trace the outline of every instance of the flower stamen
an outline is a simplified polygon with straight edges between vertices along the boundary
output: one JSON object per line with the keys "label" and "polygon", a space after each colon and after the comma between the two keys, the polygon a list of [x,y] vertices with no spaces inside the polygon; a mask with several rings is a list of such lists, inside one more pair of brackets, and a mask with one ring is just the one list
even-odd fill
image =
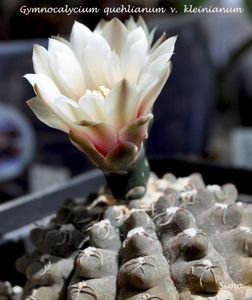
{"label": "flower stamen", "polygon": [[103,86],[99,86],[97,90],[93,90],[87,89],[85,95],[90,96],[88,95],[103,97],[101,98],[106,99],[109,93],[110,93],[110,89],[102,85]]}

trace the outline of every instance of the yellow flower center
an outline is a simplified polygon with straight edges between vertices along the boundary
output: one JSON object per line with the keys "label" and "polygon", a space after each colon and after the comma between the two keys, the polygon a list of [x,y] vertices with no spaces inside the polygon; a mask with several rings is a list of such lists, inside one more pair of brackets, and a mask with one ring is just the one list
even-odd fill
{"label": "yellow flower center", "polygon": [[93,90],[87,89],[85,94],[88,95],[92,95],[102,97],[104,100],[107,97],[110,92],[110,89],[104,86],[98,86],[100,87],[96,90]]}

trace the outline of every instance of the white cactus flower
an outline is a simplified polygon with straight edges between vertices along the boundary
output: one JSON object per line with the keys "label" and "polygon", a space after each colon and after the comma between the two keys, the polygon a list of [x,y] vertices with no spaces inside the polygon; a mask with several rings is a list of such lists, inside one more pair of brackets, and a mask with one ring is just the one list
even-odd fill
{"label": "white cactus flower", "polygon": [[69,41],[55,37],[49,39],[48,50],[38,45],[34,45],[33,56],[33,62],[35,74],[28,74],[24,76],[34,88],[36,96],[27,102],[30,107],[41,121],[52,127],[66,132],[74,144],[89,157],[92,162],[98,167],[109,172],[125,170],[131,166],[137,158],[142,148],[143,140],[147,138],[148,124],[153,117],[152,112],[152,107],[163,87],[170,73],[171,67],[170,59],[173,53],[176,36],[165,40],[161,37],[152,48],[151,45],[154,32],[149,33],[146,25],[141,18],[137,23],[131,18],[125,25],[116,18],[108,22],[101,21],[93,32],[84,25],[77,22],[74,23]]}

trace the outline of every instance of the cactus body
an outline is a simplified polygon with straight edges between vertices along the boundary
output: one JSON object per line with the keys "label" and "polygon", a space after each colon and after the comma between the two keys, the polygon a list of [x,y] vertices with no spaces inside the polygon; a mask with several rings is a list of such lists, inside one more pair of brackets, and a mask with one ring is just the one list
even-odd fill
{"label": "cactus body", "polygon": [[36,228],[31,233],[31,239],[36,247],[34,252],[26,255],[17,261],[17,269],[28,276],[22,299],[31,300],[158,300],[238,299],[245,299],[252,295],[252,205],[237,202],[238,195],[235,186],[230,184],[223,186],[206,186],[198,173],[185,178],[176,178],[168,173],[159,180],[153,173],[148,182],[147,192],[142,199],[131,200],[127,205],[103,191],[92,201],[73,200],[66,202],[46,228]]}

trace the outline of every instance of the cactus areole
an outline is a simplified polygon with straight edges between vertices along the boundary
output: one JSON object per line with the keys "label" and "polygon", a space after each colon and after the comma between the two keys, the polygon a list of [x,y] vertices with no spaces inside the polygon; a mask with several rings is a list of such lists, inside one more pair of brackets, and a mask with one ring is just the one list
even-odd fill
{"label": "cactus areole", "polygon": [[59,37],[50,37],[47,50],[39,45],[34,45],[33,58],[34,74],[28,74],[24,76],[33,87],[36,96],[26,102],[40,120],[50,126],[68,134],[70,140],[80,151],[84,152],[91,162],[104,172],[113,195],[117,198],[127,200],[138,199],[144,196],[149,175],[149,165],[145,156],[144,143],[148,136],[148,131],[153,118],[152,107],[168,78],[171,70],[171,64],[170,59],[173,53],[176,36],[166,39],[164,34],[153,44],[154,29],[150,32],[141,16],[136,23],[132,17],[124,24],[116,18],[108,22],[102,20],[92,32],[85,25],[75,22],[72,29],[69,41]]}

